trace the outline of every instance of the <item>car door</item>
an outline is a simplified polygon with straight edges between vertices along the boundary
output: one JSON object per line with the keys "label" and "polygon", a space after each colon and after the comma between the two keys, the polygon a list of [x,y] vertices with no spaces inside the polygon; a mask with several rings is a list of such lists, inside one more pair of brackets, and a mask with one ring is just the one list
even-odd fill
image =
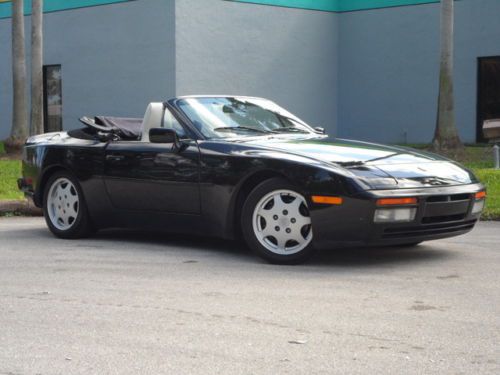
{"label": "car door", "polygon": [[[182,129],[177,122],[175,127],[183,144],[182,148],[176,149],[170,144],[135,141],[111,141],[105,151],[105,171],[104,176],[106,189],[113,206],[119,209],[143,211],[154,211],[167,213],[190,214],[200,214],[200,196],[199,177],[200,159],[198,146],[195,140],[189,139]],[[167,110],[166,116],[172,116]]]}

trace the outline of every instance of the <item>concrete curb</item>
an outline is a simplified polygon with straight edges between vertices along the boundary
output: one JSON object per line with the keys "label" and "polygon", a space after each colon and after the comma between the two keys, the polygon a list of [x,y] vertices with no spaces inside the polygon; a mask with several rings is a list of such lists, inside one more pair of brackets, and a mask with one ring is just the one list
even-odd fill
{"label": "concrete curb", "polygon": [[0,200],[0,216],[3,216],[7,214],[13,214],[31,216],[43,216],[43,212],[40,208],[36,207],[32,201],[28,199],[22,200]]}

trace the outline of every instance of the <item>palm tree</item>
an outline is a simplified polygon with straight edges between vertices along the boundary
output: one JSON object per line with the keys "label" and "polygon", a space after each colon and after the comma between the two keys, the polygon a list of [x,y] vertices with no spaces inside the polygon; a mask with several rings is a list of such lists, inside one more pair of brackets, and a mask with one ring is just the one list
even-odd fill
{"label": "palm tree", "polygon": [[31,129],[31,134],[40,134],[44,132],[43,125],[43,0],[32,0],[31,31]]}
{"label": "palm tree", "polygon": [[23,0],[12,0],[12,58],[13,80],[13,118],[10,138],[8,140],[7,144],[18,145],[24,141],[28,134],[27,108],[26,85],[25,39],[24,30],[24,4]]}
{"label": "palm tree", "polygon": [[440,70],[439,91],[437,121],[433,143],[433,148],[438,151],[463,149],[463,146],[460,140],[456,126],[454,108],[453,79],[453,46],[454,0],[441,0],[441,55]]}

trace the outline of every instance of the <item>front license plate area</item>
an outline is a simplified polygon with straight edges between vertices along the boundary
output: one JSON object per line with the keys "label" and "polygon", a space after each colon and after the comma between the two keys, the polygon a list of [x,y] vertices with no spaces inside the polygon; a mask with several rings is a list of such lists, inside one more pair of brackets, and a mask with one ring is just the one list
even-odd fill
{"label": "front license plate area", "polygon": [[468,210],[470,201],[466,201],[454,202],[432,203],[427,203],[425,211],[424,217],[432,217],[441,216],[456,215],[465,214]]}

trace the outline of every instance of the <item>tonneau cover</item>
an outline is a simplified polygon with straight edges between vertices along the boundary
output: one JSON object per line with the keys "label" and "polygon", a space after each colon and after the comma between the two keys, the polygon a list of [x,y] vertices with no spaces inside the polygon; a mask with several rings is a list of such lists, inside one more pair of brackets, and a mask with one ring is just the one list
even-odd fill
{"label": "tonneau cover", "polygon": [[79,119],[82,123],[99,131],[112,133],[118,135],[121,139],[134,140],[140,139],[142,132],[142,123],[143,119],[139,118],[126,118],[120,117],[100,116],[96,116],[92,119],[85,116]]}

